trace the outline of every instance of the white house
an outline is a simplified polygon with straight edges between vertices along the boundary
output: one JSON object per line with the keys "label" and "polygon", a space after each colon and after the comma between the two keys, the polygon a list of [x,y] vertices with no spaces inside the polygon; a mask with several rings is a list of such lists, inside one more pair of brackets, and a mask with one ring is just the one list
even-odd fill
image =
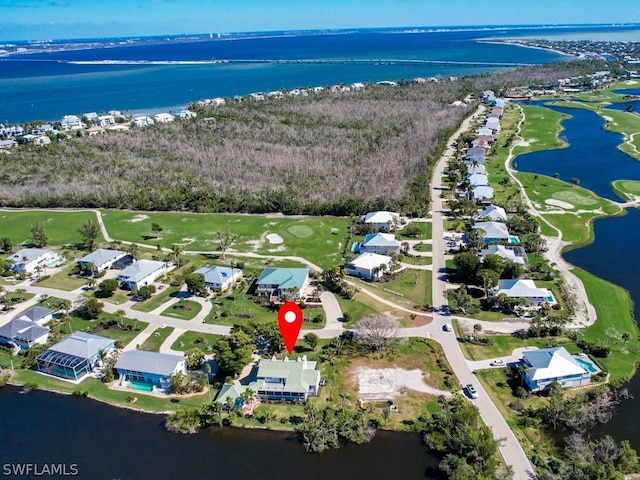
{"label": "white house", "polygon": [[395,239],[395,235],[387,233],[373,233],[371,234],[367,234],[363,242],[360,246],[360,252],[363,253],[368,252],[382,254],[387,254],[399,252],[401,247],[401,243]]}
{"label": "white house", "polygon": [[147,116],[138,116],[133,118],[133,122],[135,126],[140,127],[142,127],[154,125],[154,121],[151,117]]}
{"label": "white house", "polygon": [[180,111],[175,115],[181,119],[187,119],[194,118],[198,115],[195,112],[185,109]]}
{"label": "white house", "polygon": [[112,115],[102,115],[98,117],[96,122],[98,126],[105,127],[116,124],[115,117]]}
{"label": "white house", "polygon": [[345,270],[347,274],[369,280],[374,280],[380,278],[383,273],[383,268],[390,269],[392,261],[391,257],[374,253],[364,253],[349,261],[345,266]]}
{"label": "white house", "polygon": [[0,140],[0,149],[7,150],[13,147],[17,146],[17,142],[13,139],[8,139],[4,140]]}
{"label": "white house", "polygon": [[537,305],[544,303],[554,304],[555,300],[551,291],[547,289],[536,287],[535,282],[529,279],[501,279],[499,281],[495,296],[504,295],[510,298],[524,298]]}
{"label": "white house", "polygon": [[493,205],[489,205],[479,212],[474,218],[475,220],[482,219],[488,219],[492,221],[505,222],[507,221],[508,217],[504,208],[497,206]]}
{"label": "white house", "polygon": [[487,255],[496,255],[504,259],[523,266],[526,264],[526,258],[522,256],[517,255],[513,249],[505,247],[504,245],[497,245],[493,244],[495,245],[490,245],[486,248],[481,250],[480,255],[482,262]]}
{"label": "white house", "polygon": [[62,118],[61,124],[61,128],[65,131],[82,129],[84,126],[81,121],[79,117],[75,115],[67,115]]}
{"label": "white house", "polygon": [[484,232],[484,241],[487,243],[501,242],[503,241],[515,244],[519,243],[519,237],[511,236],[505,223],[490,221],[488,222],[478,222],[473,225],[473,228]]}
{"label": "white house", "polygon": [[394,212],[384,211],[368,212],[363,220],[363,223],[372,225],[378,230],[385,230],[389,231],[393,230],[399,221],[400,215]]}
{"label": "white house", "polygon": [[[485,126],[480,128],[477,133],[480,136],[492,136],[494,132],[493,131],[493,130]],[[481,147],[477,147],[475,148],[479,148]]]}
{"label": "white house", "polygon": [[35,306],[20,314],[13,319],[18,320],[27,321],[35,323],[39,325],[43,325],[53,319],[53,310],[43,307]]}
{"label": "white house", "polygon": [[592,374],[601,370],[585,357],[577,358],[573,356],[563,347],[555,347],[523,352],[522,363],[527,367],[524,377],[525,384],[532,391],[541,391],[547,389],[552,382],[557,382],[563,387],[575,387],[590,384]]}
{"label": "white house", "polygon": [[490,130],[494,133],[499,133],[501,130],[500,122],[498,118],[489,118],[486,120],[485,127]]}
{"label": "white house", "polygon": [[492,201],[494,196],[494,191],[492,187],[486,186],[477,186],[471,190],[471,195],[472,199],[479,203],[484,203]]}
{"label": "white house", "polygon": [[119,357],[114,367],[117,371],[119,375],[119,386],[125,387],[132,381],[145,383],[152,387],[157,387],[166,391],[170,386],[172,376],[178,373],[186,373],[186,360],[184,355],[176,355],[137,350],[129,350],[123,352]]}
{"label": "white house", "polygon": [[51,140],[48,136],[44,135],[38,135],[33,141],[34,145],[41,146],[47,145],[51,144]]}
{"label": "white house", "polygon": [[62,258],[56,253],[50,250],[35,248],[25,248],[27,249],[22,249],[7,257],[7,259],[14,262],[13,271],[19,274],[28,274],[33,273],[40,267],[53,267],[62,262]]}
{"label": "white house", "polygon": [[157,113],[153,118],[155,122],[160,123],[168,123],[174,121],[174,116],[168,113]]}
{"label": "white house", "polygon": [[159,277],[167,271],[167,264],[163,262],[148,260],[139,260],[121,271],[118,277],[118,282],[128,289],[139,288],[143,286],[147,286],[151,284]]}
{"label": "white house", "polygon": [[467,175],[467,181],[472,188],[474,188],[478,186],[488,186],[489,182],[488,180],[488,176],[486,174],[474,173],[475,174],[471,174]]}
{"label": "white house", "polygon": [[89,113],[84,113],[82,116],[88,120],[91,121],[97,121],[98,118],[98,114],[95,112],[87,112]]}
{"label": "white house", "polygon": [[467,173],[470,175],[477,174],[486,175],[487,173],[485,165],[481,163],[475,162],[476,163],[472,162],[467,164]]}
{"label": "white house", "polygon": [[81,270],[85,270],[90,264],[94,264],[93,274],[99,273],[112,267],[117,262],[127,256],[127,253],[122,251],[105,249],[98,249],[78,260]]}
{"label": "white house", "polygon": [[214,291],[219,292],[225,290],[243,276],[243,271],[238,268],[234,268],[218,266],[211,267],[204,267],[197,269],[194,273],[204,274],[206,287]]}

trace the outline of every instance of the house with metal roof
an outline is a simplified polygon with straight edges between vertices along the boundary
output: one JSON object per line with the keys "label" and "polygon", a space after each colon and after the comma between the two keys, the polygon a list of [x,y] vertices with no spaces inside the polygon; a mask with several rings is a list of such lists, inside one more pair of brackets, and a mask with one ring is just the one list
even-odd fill
{"label": "house with metal roof", "polygon": [[306,268],[265,268],[256,282],[256,292],[260,295],[268,295],[271,297],[280,297],[285,296],[293,298],[302,296],[302,290],[308,281],[310,271]]}
{"label": "house with metal roof", "polygon": [[378,230],[391,231],[395,228],[399,221],[400,216],[398,213],[386,211],[377,211],[373,212],[370,212],[366,214],[362,222],[366,224],[372,225]]}
{"label": "house with metal roof", "polygon": [[485,186],[489,185],[488,175],[476,173],[477,174],[467,174],[467,180],[468,184],[473,188],[480,186]]}
{"label": "house with metal roof", "polygon": [[494,188],[487,186],[477,186],[470,191],[470,197],[478,203],[489,203],[493,200],[494,194]]}
{"label": "house with metal roof", "polygon": [[563,347],[556,347],[537,350],[525,351],[523,355],[522,363],[528,367],[524,376],[524,382],[531,391],[538,391],[545,390],[553,382],[557,382],[564,387],[575,387],[590,384],[592,374],[601,371],[588,358],[574,357]]}
{"label": "house with metal roof", "polygon": [[165,390],[169,389],[171,378],[174,374],[181,373],[186,373],[186,360],[184,355],[177,355],[167,354],[137,350],[129,350],[122,353],[115,364],[115,368],[119,375],[118,385],[125,387],[132,383],[137,387],[141,383],[148,385],[152,389],[155,387]]}
{"label": "house with metal roof", "polygon": [[46,344],[48,340],[50,329],[28,320],[18,319],[14,319],[0,328],[0,344],[4,344],[13,348],[16,347],[23,349],[28,349],[36,345]]}
{"label": "house with metal roof", "polygon": [[494,205],[488,205],[475,216],[474,219],[488,219],[491,221],[502,222],[506,222],[508,218],[507,214],[504,208]]}
{"label": "house with metal roof", "polygon": [[471,163],[467,163],[467,173],[471,175],[472,174],[487,174],[486,168],[483,161],[482,163],[479,162],[473,162]]}
{"label": "house with metal roof", "polygon": [[[517,252],[514,248],[507,247],[503,245],[492,244],[481,250],[480,255],[481,261],[484,261],[484,258],[488,255],[496,255],[506,260],[523,266],[526,265],[527,258],[526,253],[524,253],[524,249],[521,247],[515,247],[519,249]],[[520,254],[517,254],[521,252],[525,255]]]}
{"label": "house with metal roof", "polygon": [[107,338],[83,332],[75,332],[53,346],[37,357],[37,363],[38,371],[65,379],[72,380],[79,380],[99,365],[101,354],[111,351],[115,346],[114,340]]}
{"label": "house with metal roof", "polygon": [[16,319],[33,322],[42,325],[52,320],[54,312],[48,308],[37,306],[35,306],[13,318]]}
{"label": "house with metal roof", "polygon": [[369,280],[375,280],[380,278],[384,272],[385,268],[387,271],[391,268],[392,259],[391,257],[374,253],[366,252],[351,260],[345,264],[345,272],[349,275]]}
{"label": "house with metal roof", "polygon": [[94,266],[92,274],[97,274],[110,268],[119,261],[124,259],[128,254],[122,251],[107,249],[98,249],[93,252],[79,259],[78,263],[81,270],[85,272],[90,265]]}
{"label": "house with metal roof", "polygon": [[397,241],[394,234],[386,233],[372,233],[366,235],[364,240],[360,247],[360,252],[363,253],[368,252],[382,254],[389,254],[399,252],[401,247],[401,242]]}
{"label": "house with metal roof", "polygon": [[282,360],[273,359],[269,360],[262,359],[259,363],[255,380],[246,385],[233,384],[223,386],[216,400],[225,403],[228,397],[232,398],[237,405],[241,404],[240,396],[247,389],[253,389],[261,400],[276,400],[298,402],[305,403],[309,396],[314,396],[318,394],[321,380],[321,373],[316,367],[317,362],[307,360],[306,356],[296,358],[295,362],[286,357]]}
{"label": "house with metal roof", "polygon": [[19,274],[30,274],[35,272],[40,267],[54,267],[62,263],[62,258],[56,253],[48,249],[32,248],[24,248],[7,257],[7,259],[13,262],[13,271]]}
{"label": "house with metal roof", "polygon": [[204,274],[205,280],[205,286],[211,290],[217,292],[224,291],[235,282],[242,277],[243,271],[238,268],[218,266],[214,266],[212,267],[202,267],[194,271],[194,273]]}
{"label": "house with metal roof", "polygon": [[527,279],[503,279],[499,280],[495,296],[505,295],[510,298],[523,298],[535,304],[547,303],[551,304],[555,303],[555,299],[552,293],[549,289],[542,288],[538,288],[533,280]]}
{"label": "house with metal roof", "polygon": [[510,234],[505,223],[489,221],[490,222],[476,222],[473,226],[474,229],[479,230],[484,233],[484,242],[488,244],[491,243],[495,243],[504,242],[512,244],[519,244],[519,238]]}
{"label": "house with metal roof", "polygon": [[139,289],[140,287],[150,285],[159,277],[167,271],[167,264],[164,262],[149,260],[139,260],[121,271],[118,277],[118,282],[126,288],[131,289]]}

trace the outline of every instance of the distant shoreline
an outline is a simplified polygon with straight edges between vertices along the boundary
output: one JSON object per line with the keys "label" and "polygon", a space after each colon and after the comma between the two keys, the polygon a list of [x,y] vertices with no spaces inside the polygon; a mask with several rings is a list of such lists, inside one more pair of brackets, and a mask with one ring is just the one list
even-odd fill
{"label": "distant shoreline", "polygon": [[575,58],[579,58],[572,54],[567,53],[560,50],[538,46],[530,45],[523,43],[519,40],[504,39],[506,40],[492,39],[494,40],[477,40],[478,43],[494,44],[498,44],[516,46],[526,48],[539,50],[546,51],[558,54],[566,57]]}

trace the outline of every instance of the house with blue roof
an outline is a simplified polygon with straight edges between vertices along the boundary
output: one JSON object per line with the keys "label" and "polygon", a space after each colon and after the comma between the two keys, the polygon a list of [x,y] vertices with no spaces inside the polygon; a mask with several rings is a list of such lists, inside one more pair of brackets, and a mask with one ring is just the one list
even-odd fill
{"label": "house with blue roof", "polygon": [[265,268],[256,282],[256,291],[258,295],[266,295],[279,298],[285,296],[291,298],[301,297],[303,288],[306,286],[309,278],[309,270],[306,268]]}
{"label": "house with blue roof", "polygon": [[205,286],[209,289],[215,292],[219,292],[225,290],[243,276],[243,271],[238,268],[219,266],[214,266],[212,267],[202,267],[194,271],[194,273],[204,274],[205,280]]}

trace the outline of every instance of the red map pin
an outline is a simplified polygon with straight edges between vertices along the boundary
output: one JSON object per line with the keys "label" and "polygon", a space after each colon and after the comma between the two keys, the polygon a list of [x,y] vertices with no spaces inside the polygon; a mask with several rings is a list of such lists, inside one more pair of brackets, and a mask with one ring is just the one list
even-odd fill
{"label": "red map pin", "polygon": [[289,354],[291,354],[296,343],[303,321],[303,315],[299,306],[294,302],[288,301],[281,306],[278,312],[278,323],[284,342]]}

